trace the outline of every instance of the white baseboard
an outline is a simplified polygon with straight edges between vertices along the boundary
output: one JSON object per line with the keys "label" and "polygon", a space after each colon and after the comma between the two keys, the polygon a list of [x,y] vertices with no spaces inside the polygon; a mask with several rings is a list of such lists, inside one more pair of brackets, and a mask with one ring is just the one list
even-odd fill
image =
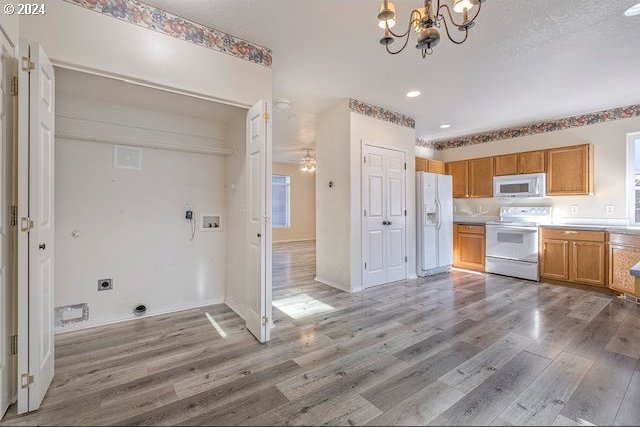
{"label": "white baseboard", "polygon": [[316,276],[314,280],[318,282],[322,283],[335,288],[346,292],[350,292],[351,291],[347,285],[346,290],[343,285],[336,282],[321,278],[322,277]]}
{"label": "white baseboard", "polygon": [[54,330],[56,335],[61,334],[88,329],[125,322],[138,320],[151,317],[173,313],[200,308],[213,305],[225,304],[225,300],[211,300],[204,303],[180,305],[155,311],[150,311],[146,314],[142,316],[137,316],[133,314],[122,317],[107,320],[97,321],[91,321],[75,323],[62,327],[58,327]]}
{"label": "white baseboard", "polygon": [[271,243],[288,243],[301,242],[314,241],[316,240],[315,236],[314,238],[295,239],[287,240],[275,240]]}
{"label": "white baseboard", "polygon": [[410,274],[408,277],[409,280],[413,279],[417,279],[418,278],[417,274]]}
{"label": "white baseboard", "polygon": [[246,321],[246,319],[243,312],[240,308],[236,301],[231,297],[227,296],[225,300],[226,305],[245,321]]}

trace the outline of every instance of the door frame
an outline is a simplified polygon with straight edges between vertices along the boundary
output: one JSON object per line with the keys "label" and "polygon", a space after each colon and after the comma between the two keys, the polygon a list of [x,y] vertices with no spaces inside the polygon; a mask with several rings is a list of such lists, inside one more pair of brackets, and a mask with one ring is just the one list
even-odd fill
{"label": "door frame", "polygon": [[[409,150],[396,146],[362,138],[360,146],[359,160],[358,162],[360,169],[360,210],[359,214],[360,222],[360,251],[359,255],[360,275],[360,290],[367,288],[364,282],[365,278],[364,259],[364,246],[366,222],[364,218],[364,191],[365,169],[363,161],[365,148],[367,146],[399,152],[404,154],[405,163],[404,182],[404,199],[405,209],[407,209],[408,192],[407,179],[407,174],[409,163],[408,159],[410,155]],[[405,256],[408,256],[408,252],[407,223],[408,215],[405,215],[404,236]],[[405,275],[404,280],[407,280],[409,276],[408,267],[408,262],[405,262]]]}

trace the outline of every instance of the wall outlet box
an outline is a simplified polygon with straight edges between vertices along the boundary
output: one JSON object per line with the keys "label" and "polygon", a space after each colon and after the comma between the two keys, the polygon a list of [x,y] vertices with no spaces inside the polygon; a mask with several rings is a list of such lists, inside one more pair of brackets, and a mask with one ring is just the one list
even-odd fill
{"label": "wall outlet box", "polygon": [[579,211],[578,206],[576,205],[571,205],[570,208],[570,214],[574,216],[578,215]]}
{"label": "wall outlet box", "polygon": [[483,206],[481,205],[476,205],[476,213],[481,213],[483,210]]}
{"label": "wall outlet box", "polygon": [[614,215],[615,213],[614,206],[612,205],[607,205],[605,208],[606,215]]}

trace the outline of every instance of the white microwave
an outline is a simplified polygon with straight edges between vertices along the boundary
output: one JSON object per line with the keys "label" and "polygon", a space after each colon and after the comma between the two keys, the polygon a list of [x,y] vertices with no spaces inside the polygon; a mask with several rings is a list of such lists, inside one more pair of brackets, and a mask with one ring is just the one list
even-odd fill
{"label": "white microwave", "polygon": [[540,198],[545,197],[545,185],[546,181],[544,172],[543,173],[527,174],[494,177],[494,197],[499,198]]}

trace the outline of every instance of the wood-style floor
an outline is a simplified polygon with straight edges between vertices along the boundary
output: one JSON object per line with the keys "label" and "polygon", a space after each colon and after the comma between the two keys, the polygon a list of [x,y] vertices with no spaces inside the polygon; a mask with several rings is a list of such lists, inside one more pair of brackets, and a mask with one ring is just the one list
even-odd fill
{"label": "wood-style floor", "polygon": [[356,425],[424,424],[447,425],[550,425],[636,425],[640,423],[640,307],[601,294],[547,284],[538,284],[496,276],[461,272],[383,286],[353,295],[314,282],[314,242],[275,245],[274,256],[274,316],[276,325],[271,343],[260,345],[246,331],[240,318],[224,305],[188,311],[58,336],[56,344],[56,376],[40,411],[17,418],[11,409],[4,424],[235,425],[305,424]]}

